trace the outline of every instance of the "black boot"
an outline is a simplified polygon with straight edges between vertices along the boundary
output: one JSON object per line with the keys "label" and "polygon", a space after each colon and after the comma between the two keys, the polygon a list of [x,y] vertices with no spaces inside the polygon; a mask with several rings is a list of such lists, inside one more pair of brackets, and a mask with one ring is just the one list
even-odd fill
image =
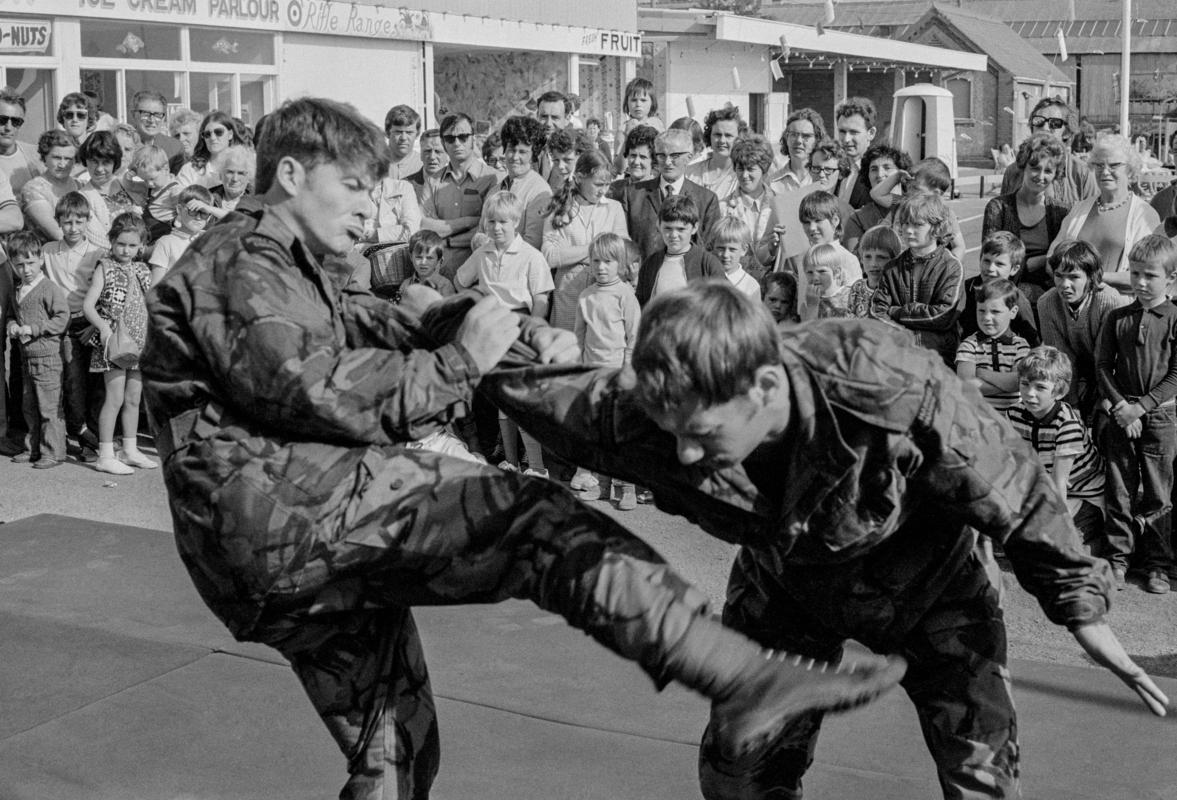
{"label": "black boot", "polygon": [[712,730],[723,755],[738,758],[771,742],[789,719],[808,712],[838,712],[868,703],[897,684],[906,672],[906,662],[900,657],[876,657],[835,667],[798,656],[766,650],[711,617],[696,616],[680,640],[668,650],[660,672],[712,699]]}

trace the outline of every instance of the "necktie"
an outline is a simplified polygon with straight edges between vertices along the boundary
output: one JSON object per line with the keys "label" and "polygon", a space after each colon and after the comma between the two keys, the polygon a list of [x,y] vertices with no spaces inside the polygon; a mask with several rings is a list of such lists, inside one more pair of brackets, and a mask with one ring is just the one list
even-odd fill
{"label": "necktie", "polygon": [[674,195],[674,186],[671,184],[666,184],[663,189],[663,199],[667,198]]}

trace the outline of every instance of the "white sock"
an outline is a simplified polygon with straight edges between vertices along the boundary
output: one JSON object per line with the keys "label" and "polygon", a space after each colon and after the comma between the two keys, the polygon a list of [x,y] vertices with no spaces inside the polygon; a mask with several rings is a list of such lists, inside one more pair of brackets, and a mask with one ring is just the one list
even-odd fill
{"label": "white sock", "polygon": [[138,451],[137,442],[137,437],[122,437],[122,443],[124,452],[133,453]]}
{"label": "white sock", "polygon": [[114,442],[99,442],[98,451],[98,458],[108,458],[112,459],[115,457],[114,448]]}

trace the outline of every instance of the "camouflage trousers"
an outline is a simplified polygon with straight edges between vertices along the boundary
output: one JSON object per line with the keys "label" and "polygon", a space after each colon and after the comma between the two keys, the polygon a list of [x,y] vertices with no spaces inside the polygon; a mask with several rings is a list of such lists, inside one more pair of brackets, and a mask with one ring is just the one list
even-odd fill
{"label": "camouflage trousers", "polygon": [[[426,451],[401,448],[371,448],[345,487],[331,490],[341,504],[320,506],[325,516],[298,548],[307,557],[293,560],[268,598],[257,625],[247,636],[278,648],[290,661],[310,699],[348,759],[349,780],[339,796],[347,800],[413,800],[427,798],[440,761],[436,714],[422,648],[409,607],[416,605],[491,603],[521,597],[559,615],[620,655],[636,661],[661,683],[664,652],[682,638],[693,617],[705,610],[706,598],[672,573],[650,547],[604,515],[579,503],[559,485]],[[281,519],[273,518],[270,529],[281,529]]]}
{"label": "camouflage trousers", "polygon": [[[1006,659],[1005,631],[997,593],[975,553],[968,558],[928,612],[899,642],[864,642],[876,650],[904,655],[909,665],[902,685],[915,705],[926,744],[934,760],[945,799],[1020,798],[1015,714]],[[827,615],[814,616],[814,604],[800,602],[783,591],[780,582],[746,549],[741,550],[731,573],[723,622],[763,645],[834,663],[841,659],[845,636],[827,627]],[[704,734],[699,760],[702,793],[709,800],[799,800],[802,796],[802,777],[812,762],[823,715],[807,714],[788,724],[774,743],[745,761],[724,760],[714,742],[710,727]]]}

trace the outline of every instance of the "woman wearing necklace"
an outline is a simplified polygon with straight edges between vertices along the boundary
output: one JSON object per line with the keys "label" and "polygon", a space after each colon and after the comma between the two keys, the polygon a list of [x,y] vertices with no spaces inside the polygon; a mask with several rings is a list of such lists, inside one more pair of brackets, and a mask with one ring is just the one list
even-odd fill
{"label": "woman wearing necklace", "polygon": [[1016,281],[1032,304],[1054,284],[1046,267],[1047,254],[1069,209],[1052,199],[1051,188],[1068,153],[1056,137],[1042,133],[1031,136],[1019,147],[1015,163],[1021,177],[1020,183],[1014,191],[990,200],[985,209],[982,230],[982,241],[994,232],[1007,231],[1022,240],[1026,249],[1026,259]]}
{"label": "woman wearing necklace", "polygon": [[544,226],[542,253],[554,273],[555,288],[552,298],[550,321],[551,326],[573,330],[575,325],[577,301],[581,292],[593,282],[593,274],[589,267],[589,246],[596,236],[608,231],[627,238],[626,215],[620,203],[606,196],[613,175],[608,161],[598,150],[589,150],[579,156],[573,177],[552,199]]}
{"label": "woman wearing necklace", "polygon": [[1130,292],[1129,285],[1128,254],[1138,240],[1150,234],[1160,223],[1159,217],[1146,201],[1132,193],[1129,187],[1137,178],[1141,164],[1141,156],[1124,136],[1117,134],[1098,138],[1087,163],[1097,182],[1099,193],[1095,198],[1078,201],[1065,218],[1055,244],[1074,239],[1088,242],[1099,252],[1104,268],[1104,283],[1126,294]]}

